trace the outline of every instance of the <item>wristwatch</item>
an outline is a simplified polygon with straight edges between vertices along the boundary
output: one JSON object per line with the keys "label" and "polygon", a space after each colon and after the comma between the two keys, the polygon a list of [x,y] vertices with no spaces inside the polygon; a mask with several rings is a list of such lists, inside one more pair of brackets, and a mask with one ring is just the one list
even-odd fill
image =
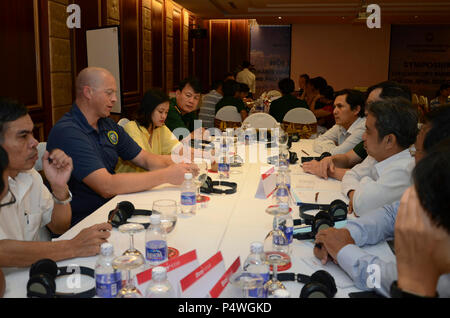
{"label": "wristwatch", "polygon": [[407,292],[398,287],[397,281],[395,281],[391,284],[390,293],[390,294],[392,298],[434,298],[438,297],[438,294],[436,292],[436,296],[433,297],[423,296]]}
{"label": "wristwatch", "polygon": [[69,196],[66,200],[62,201],[56,198],[56,197],[53,193],[52,191],[52,193],[53,199],[55,203],[59,204],[64,205],[72,201],[72,194],[69,189],[68,191],[69,195]]}

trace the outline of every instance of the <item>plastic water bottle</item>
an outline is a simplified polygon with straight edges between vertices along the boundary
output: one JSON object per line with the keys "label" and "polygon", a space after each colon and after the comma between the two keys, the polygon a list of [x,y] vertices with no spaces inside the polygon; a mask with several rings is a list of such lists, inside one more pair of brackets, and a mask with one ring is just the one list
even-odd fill
{"label": "plastic water bottle", "polygon": [[285,180],[284,173],[281,174],[280,182],[275,191],[275,201],[276,205],[278,205],[279,212],[284,214],[288,212],[289,212],[289,198],[290,200],[289,194],[289,190],[285,182]]}
{"label": "plastic water bottle", "polygon": [[263,298],[267,298],[267,290],[263,287],[270,278],[270,269],[269,265],[265,263],[264,247],[262,242],[253,242],[250,247],[250,253],[244,263],[243,267],[244,271],[254,274],[259,275],[263,278],[263,285],[262,290],[254,289],[249,291],[249,297],[258,297],[258,295],[262,296]]}
{"label": "plastic water bottle", "polygon": [[273,226],[274,230],[273,241],[273,246],[274,250],[285,253],[290,255],[292,247],[293,239],[293,222],[292,213],[290,212],[285,215],[281,215],[274,217],[274,222]]}
{"label": "plastic water bottle", "polygon": [[189,213],[194,214],[196,213],[196,187],[193,181],[192,180],[193,177],[191,173],[186,173],[184,177],[186,178],[181,186],[181,211],[184,215]]}
{"label": "plastic water bottle", "polygon": [[152,269],[152,279],[149,284],[146,291],[145,298],[176,298],[175,290],[167,279],[166,268],[160,266]]}
{"label": "plastic water bottle", "polygon": [[283,166],[281,167],[279,167],[277,175],[276,187],[279,187],[282,182],[283,181],[284,181],[289,191],[290,189],[291,191],[291,180],[290,173],[289,169]]}
{"label": "plastic water bottle", "polygon": [[145,238],[146,242],[146,257],[148,264],[152,267],[156,266],[168,260],[168,249],[165,232],[161,226],[160,214],[152,214],[150,217],[150,223],[151,223],[146,232]]}
{"label": "plastic water bottle", "polygon": [[219,161],[218,165],[219,179],[223,180],[224,179],[229,179],[230,169],[230,160],[228,150],[227,136],[226,133],[223,133],[221,142],[220,153]]}
{"label": "plastic water bottle", "polygon": [[95,270],[96,292],[97,296],[103,298],[114,298],[118,293],[122,287],[122,278],[121,271],[118,271],[113,268],[112,263],[115,257],[113,245],[110,243],[103,243],[101,246],[101,250],[95,266]]}

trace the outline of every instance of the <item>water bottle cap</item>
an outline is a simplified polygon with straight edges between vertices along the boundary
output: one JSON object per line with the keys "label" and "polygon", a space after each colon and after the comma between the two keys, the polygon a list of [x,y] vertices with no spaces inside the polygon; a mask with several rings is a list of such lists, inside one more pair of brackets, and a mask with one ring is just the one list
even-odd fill
{"label": "water bottle cap", "polygon": [[252,243],[251,244],[250,249],[251,253],[262,253],[264,251],[264,247],[263,243],[259,242],[254,242]]}
{"label": "water bottle cap", "polygon": [[274,296],[276,298],[288,298],[290,297],[290,293],[287,290],[283,289],[277,289],[276,291],[275,289]]}
{"label": "water bottle cap", "polygon": [[193,177],[192,173],[185,173],[185,175],[184,176],[186,180],[191,180]]}
{"label": "water bottle cap", "polygon": [[113,253],[113,245],[110,243],[103,243],[101,246],[101,254],[104,255],[109,255]]}
{"label": "water bottle cap", "polygon": [[161,223],[160,219],[160,215],[158,214],[153,214],[150,216],[150,220],[151,224],[159,224]]}

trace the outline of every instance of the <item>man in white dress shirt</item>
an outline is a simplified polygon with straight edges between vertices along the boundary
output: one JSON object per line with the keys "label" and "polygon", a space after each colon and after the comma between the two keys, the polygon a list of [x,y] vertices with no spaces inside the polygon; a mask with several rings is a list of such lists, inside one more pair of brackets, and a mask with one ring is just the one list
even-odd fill
{"label": "man in white dress shirt", "polygon": [[250,71],[249,68],[253,65],[248,61],[244,61],[242,65],[243,70],[237,73],[236,80],[236,81],[240,83],[244,83],[248,85],[250,89],[250,94],[254,95],[256,91],[256,78],[255,74]]}
{"label": "man in white dress shirt", "polygon": [[408,100],[401,98],[395,98],[371,103],[370,105],[366,122],[366,131],[363,136],[364,146],[369,156],[362,162],[347,172],[342,179],[342,192],[349,197],[349,211],[353,211],[359,215],[399,200],[404,191],[411,185],[411,172],[414,167],[414,159],[411,155],[408,148],[415,142],[417,135],[417,125],[418,119],[417,114]]}
{"label": "man in white dress shirt", "polygon": [[55,149],[51,153],[45,152],[42,159],[43,170],[48,181],[52,192],[44,185],[41,175],[33,168],[38,158],[37,146],[38,142],[33,136],[33,122],[25,106],[14,101],[0,98],[0,144],[8,154],[9,159],[7,188],[9,192],[0,200],[0,268],[15,267],[26,267],[43,258],[47,258],[57,261],[78,257],[83,257],[97,254],[100,250],[100,246],[110,235],[111,225],[106,223],[95,225],[81,231],[74,239],[54,242],[43,241],[42,230],[47,226],[54,234],[61,234],[69,229],[72,213],[70,204],[71,196],[67,183],[73,168],[72,159],[61,150]]}
{"label": "man in white dress shirt", "polygon": [[365,98],[363,93],[359,91],[350,89],[346,89],[336,93],[333,113],[335,118],[336,124],[324,134],[315,139],[313,147],[315,152],[320,153],[328,152],[332,155],[339,154],[344,154],[355,147],[362,140],[362,136],[365,130]]}

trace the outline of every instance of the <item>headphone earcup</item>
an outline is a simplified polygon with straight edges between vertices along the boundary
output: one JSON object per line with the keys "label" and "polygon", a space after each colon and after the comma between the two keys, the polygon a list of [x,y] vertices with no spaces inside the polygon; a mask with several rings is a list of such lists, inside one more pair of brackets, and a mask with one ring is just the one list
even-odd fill
{"label": "headphone earcup", "polygon": [[54,297],[56,290],[56,286],[55,279],[57,275],[58,271],[57,264],[53,260],[47,259],[43,259],[33,264],[30,268],[30,277],[27,284],[27,293],[28,297],[39,297],[50,298]]}
{"label": "headphone earcup", "polygon": [[131,202],[127,201],[123,201],[119,203],[118,204],[118,209],[124,212],[126,217],[126,218],[130,218],[132,216],[135,209],[134,205]]}
{"label": "headphone earcup", "polygon": [[54,279],[56,278],[58,272],[58,268],[56,263],[53,260],[49,259],[42,259],[31,265],[29,275],[30,277],[45,273]]}
{"label": "headphone earcup", "polygon": [[334,297],[337,292],[337,289],[335,281],[332,275],[328,273],[329,272],[322,270],[318,270],[320,271],[317,271],[311,275],[311,281],[320,283],[327,287],[327,291],[329,292],[327,297],[329,298]]}
{"label": "headphone earcup", "polygon": [[346,219],[347,218],[348,210],[346,203],[341,200],[338,199],[331,202],[328,212],[334,221],[341,221]]}
{"label": "headphone earcup", "polygon": [[300,298],[333,298],[329,296],[330,294],[328,288],[324,285],[318,282],[313,282],[306,284],[302,289],[300,294]]}
{"label": "headphone earcup", "polygon": [[311,231],[314,235],[318,233],[320,231],[327,228],[332,227],[334,226],[334,222],[330,215],[325,211],[319,211],[315,216],[311,226]]}
{"label": "headphone earcup", "polygon": [[32,276],[28,281],[27,286],[27,297],[54,298],[56,291],[56,284],[54,278],[47,274],[43,273],[41,274]]}

